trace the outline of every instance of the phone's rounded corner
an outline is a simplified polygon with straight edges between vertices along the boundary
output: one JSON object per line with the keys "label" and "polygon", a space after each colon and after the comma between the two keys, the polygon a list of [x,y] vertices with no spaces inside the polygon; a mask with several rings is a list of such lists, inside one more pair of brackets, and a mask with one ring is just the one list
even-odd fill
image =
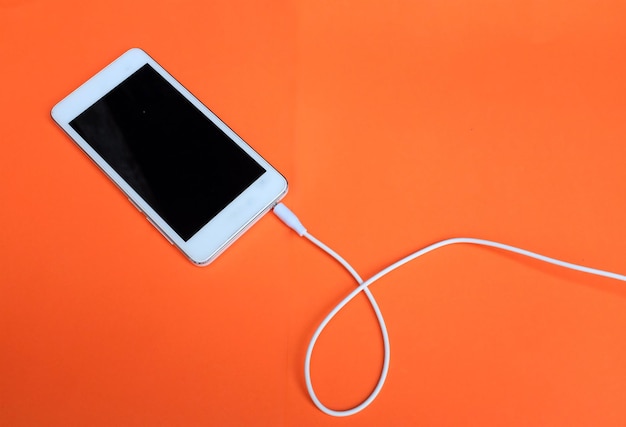
{"label": "phone's rounded corner", "polygon": [[206,257],[201,257],[195,256],[187,251],[182,247],[174,243],[174,247],[178,249],[179,253],[185,257],[193,266],[198,267],[206,267],[214,261],[215,256],[209,255]]}
{"label": "phone's rounded corner", "polygon": [[135,46],[133,46],[126,51],[125,54],[136,55],[148,56],[147,52],[143,49]]}
{"label": "phone's rounded corner", "polygon": [[279,173],[283,181],[282,189],[278,198],[276,202],[277,203],[284,198],[287,194],[289,190],[289,183],[285,176]]}
{"label": "phone's rounded corner", "polygon": [[209,258],[205,260],[196,260],[188,257],[188,258],[195,267],[200,267],[198,268],[206,267],[210,264],[211,264],[214,259],[215,258]]}
{"label": "phone's rounded corner", "polygon": [[59,123],[58,116],[59,107],[59,103],[57,103],[49,110],[50,117],[55,123]]}
{"label": "phone's rounded corner", "polygon": [[63,104],[62,106],[62,101],[53,106],[49,111],[49,115],[51,122],[55,125],[61,130],[66,133],[68,132],[67,128],[68,122],[67,118],[65,116],[65,110]]}
{"label": "phone's rounded corner", "polygon": [[195,258],[188,253],[184,252],[180,246],[181,251],[190,262],[196,267],[201,268],[206,267],[213,263],[219,256],[223,254],[223,253],[230,244],[226,244],[216,252],[214,252],[205,257],[199,257]]}

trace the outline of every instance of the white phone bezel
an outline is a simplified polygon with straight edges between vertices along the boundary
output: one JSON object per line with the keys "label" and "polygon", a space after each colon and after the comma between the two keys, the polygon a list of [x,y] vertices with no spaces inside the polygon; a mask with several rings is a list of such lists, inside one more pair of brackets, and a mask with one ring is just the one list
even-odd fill
{"label": "white phone bezel", "polygon": [[[57,104],[52,110],[51,114],[53,119],[70,137],[122,191],[130,200],[170,242],[180,249],[189,260],[198,265],[207,265],[212,261],[250,226],[277,203],[287,193],[287,182],[284,177],[162,67],[141,49],[133,48],[122,55]],[[214,123],[252,158],[264,168],[266,172],[187,241],[183,240],[154,210],[69,124],[75,118],[140,68],[148,63],[153,68],[210,120]]]}

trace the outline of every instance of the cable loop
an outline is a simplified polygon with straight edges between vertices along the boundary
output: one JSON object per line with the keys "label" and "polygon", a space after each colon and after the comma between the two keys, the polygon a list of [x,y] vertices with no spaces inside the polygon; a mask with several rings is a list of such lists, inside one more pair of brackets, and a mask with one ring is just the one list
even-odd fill
{"label": "cable loop", "polygon": [[[305,228],[293,212],[280,202],[274,209],[274,213],[288,226],[301,236],[306,238],[340,263],[353,277],[359,286],[351,292],[331,310],[316,329],[309,343],[306,354],[304,370],[306,386],[310,397],[316,406],[323,412],[331,416],[340,417],[350,416],[359,412],[371,404],[381,391],[388,374],[390,357],[390,347],[387,329],[382,313],[374,297],[368,287],[387,274],[409,262],[436,249],[453,244],[470,244],[490,247],[510,252],[569,269],[626,282],[626,276],[619,274],[567,262],[546,256],[513,246],[483,239],[462,237],[447,239],[430,245],[412,253],[383,269],[364,282],[354,268],[332,249],[307,232]],[[360,292],[364,292],[368,299],[376,315],[380,328],[383,340],[384,354],[383,364],[378,382],[369,396],[360,404],[351,409],[343,410],[334,410],[327,407],[321,402],[315,393],[311,378],[311,358],[317,339],[334,316]]]}

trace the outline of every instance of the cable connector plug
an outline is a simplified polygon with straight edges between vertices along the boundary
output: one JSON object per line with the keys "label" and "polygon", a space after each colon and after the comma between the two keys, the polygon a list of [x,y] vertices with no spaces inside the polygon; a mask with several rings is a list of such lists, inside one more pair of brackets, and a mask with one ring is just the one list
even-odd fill
{"label": "cable connector plug", "polygon": [[299,236],[303,236],[307,231],[296,215],[288,208],[282,203],[278,203],[273,209],[273,213],[283,222],[289,227],[295,231]]}

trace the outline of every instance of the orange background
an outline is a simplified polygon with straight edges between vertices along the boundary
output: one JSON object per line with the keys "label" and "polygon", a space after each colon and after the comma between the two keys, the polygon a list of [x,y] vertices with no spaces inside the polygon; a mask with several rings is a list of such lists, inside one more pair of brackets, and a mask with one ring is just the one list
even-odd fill
{"label": "orange background", "polygon": [[[195,268],[162,238],[49,118],[49,110],[60,99],[128,48],[143,47],[289,178],[291,190],[285,201],[315,234],[346,257],[364,277],[413,250],[447,237],[468,236],[499,240],[570,261],[625,273],[626,39],[625,2],[567,1],[242,1],[0,0],[0,396],[0,426],[390,425],[453,426],[614,426],[626,424],[626,285],[567,271],[496,251],[467,246],[444,248],[407,266],[372,286],[390,329],[392,357],[389,378],[378,399],[362,413],[347,419],[332,419],[314,408],[305,391],[302,370],[306,345],[317,323],[354,284],[338,265],[268,215],[208,268]],[[340,315],[321,338],[313,362],[313,377],[320,398],[331,407],[344,408],[362,401],[376,381],[382,357],[378,329],[365,299],[360,297]]]}

